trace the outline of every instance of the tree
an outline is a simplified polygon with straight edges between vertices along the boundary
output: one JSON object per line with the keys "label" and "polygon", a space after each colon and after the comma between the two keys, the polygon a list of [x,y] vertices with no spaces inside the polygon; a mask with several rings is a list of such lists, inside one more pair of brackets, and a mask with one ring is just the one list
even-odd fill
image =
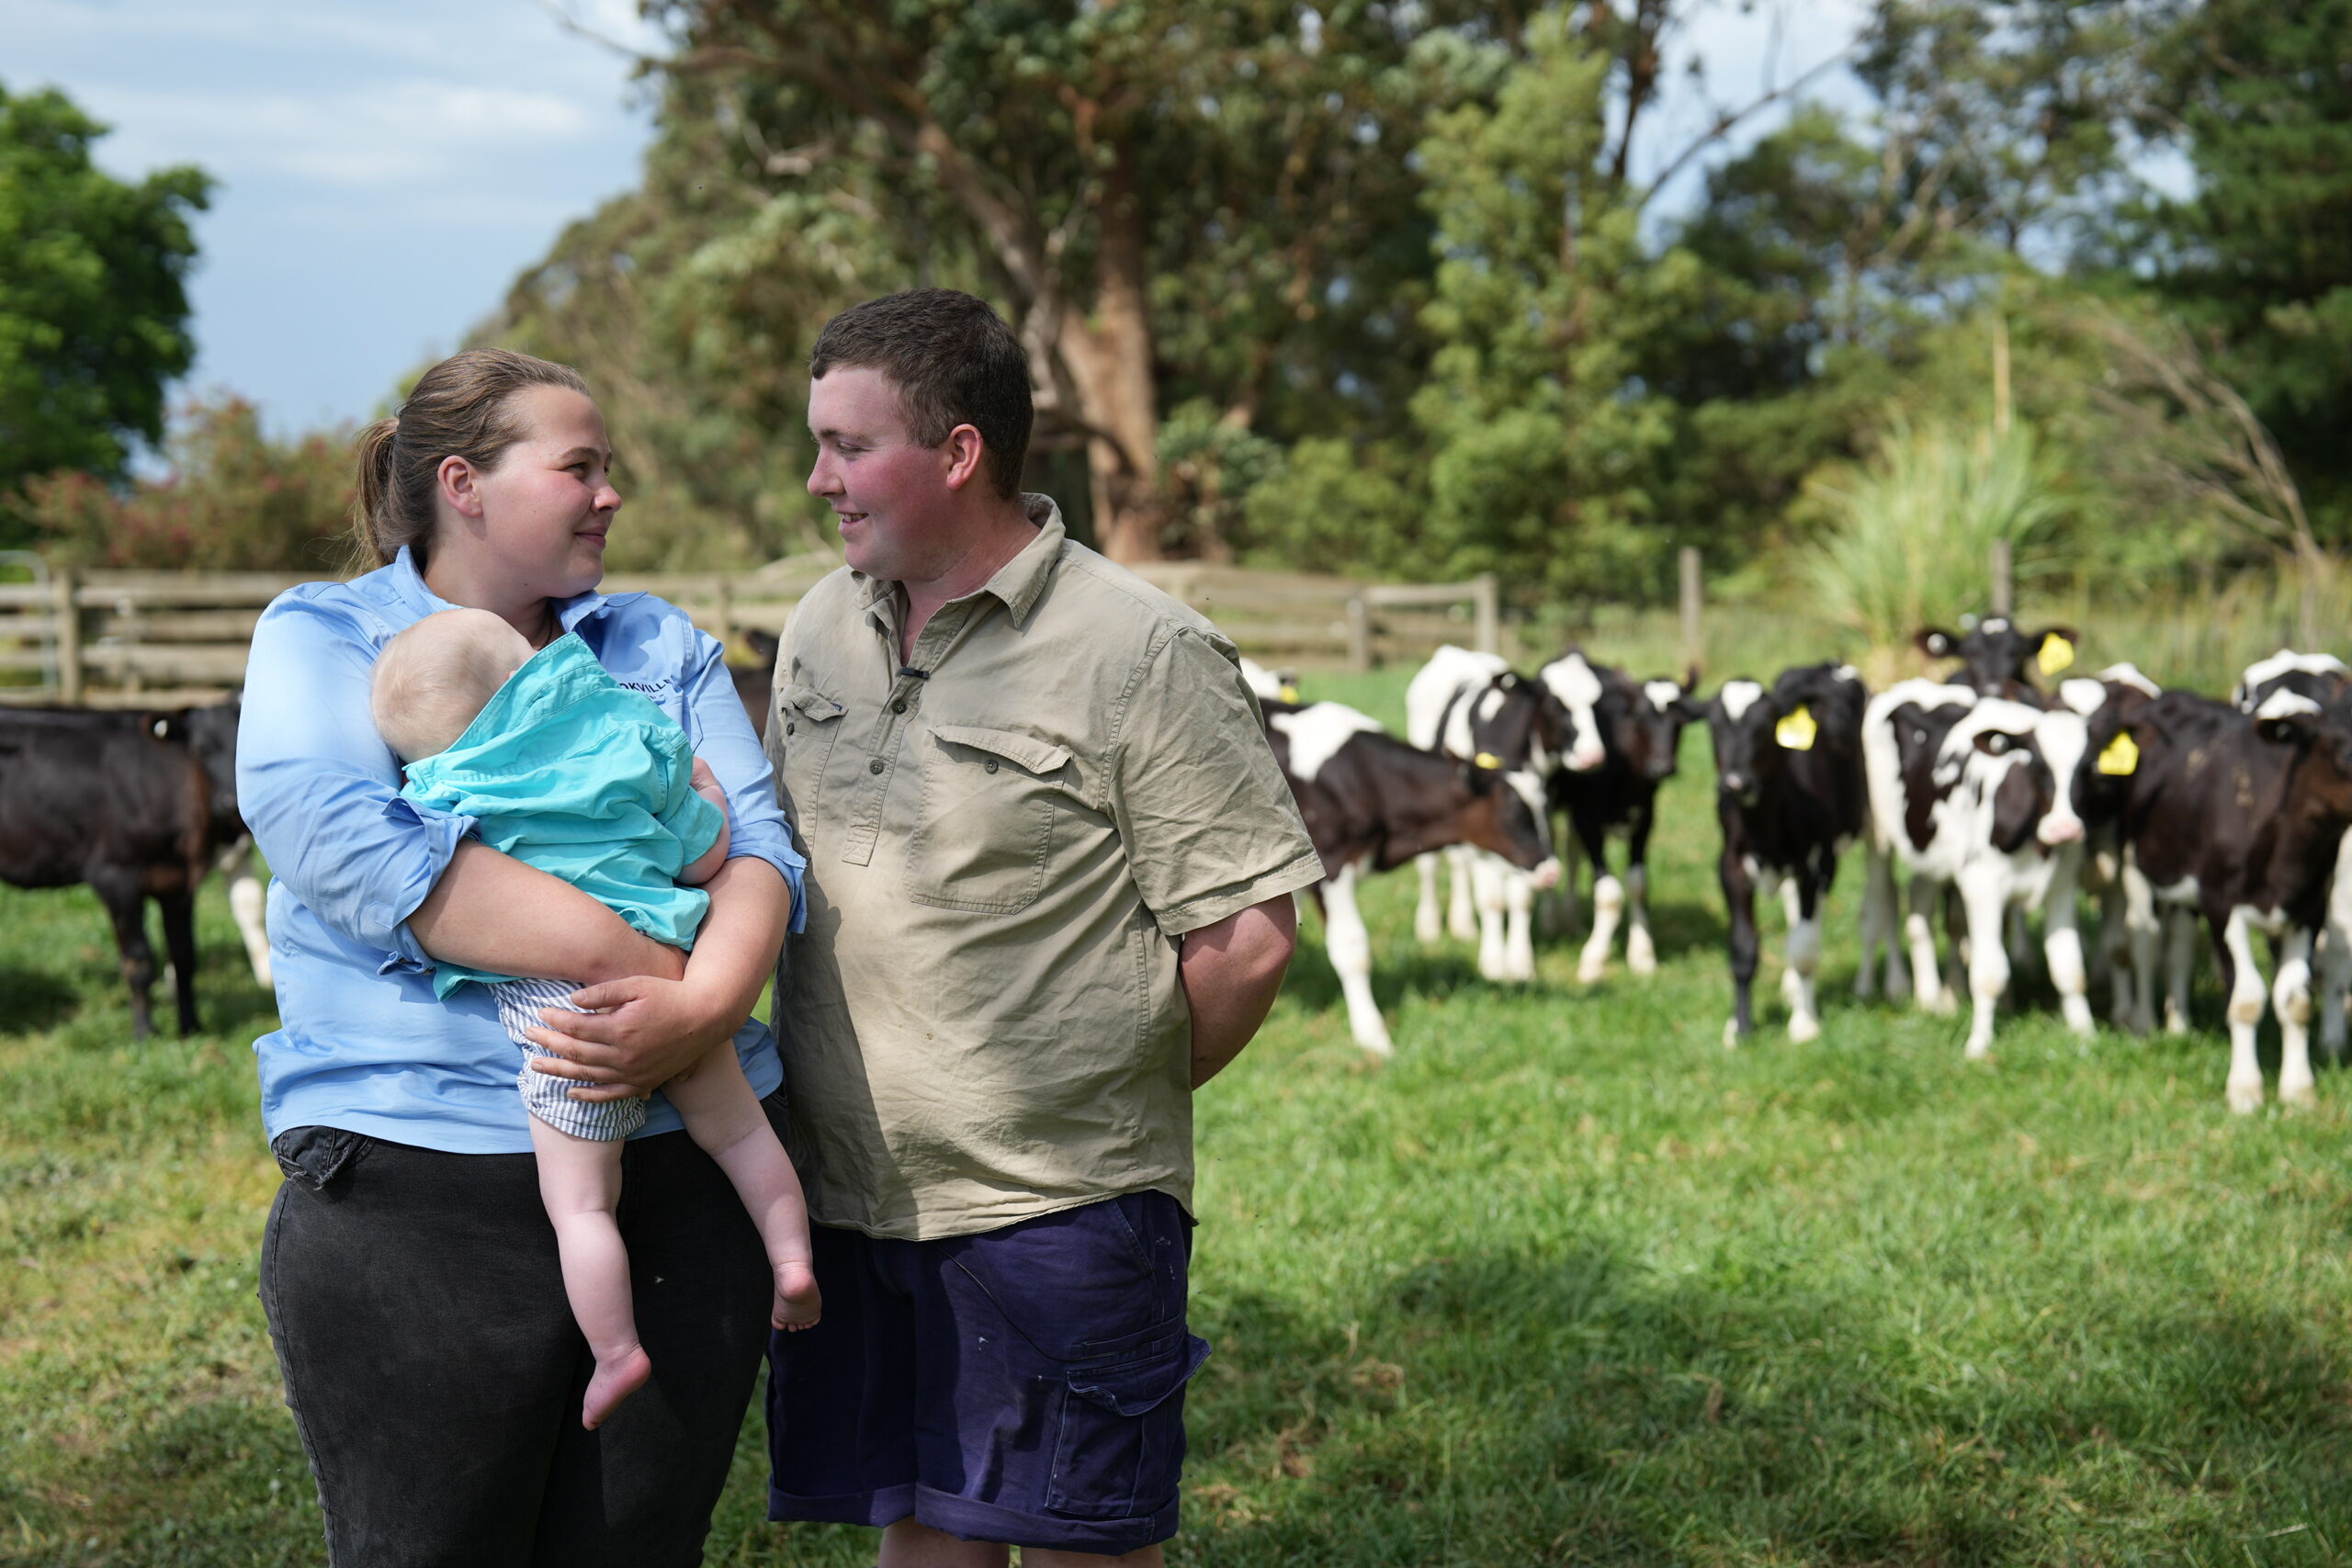
{"label": "tree", "polygon": [[161,442],[165,385],[187,371],[194,356],[184,278],[198,251],[188,219],[207,205],[210,181],[192,166],[160,170],[135,184],[116,180],[93,165],[89,146],[107,130],[52,88],[12,96],[0,87],[0,499],[31,477],[63,468],[119,478],[135,441]]}

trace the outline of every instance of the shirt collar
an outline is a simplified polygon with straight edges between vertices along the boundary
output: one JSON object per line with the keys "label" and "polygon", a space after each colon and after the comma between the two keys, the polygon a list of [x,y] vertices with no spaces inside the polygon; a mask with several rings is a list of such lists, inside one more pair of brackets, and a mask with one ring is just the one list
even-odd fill
{"label": "shirt collar", "polygon": [[[1016,627],[1023,624],[1049,582],[1068,534],[1056,504],[1048,496],[1024,492],[1019,498],[1028,519],[1039,533],[974,592],[989,593],[1001,600]],[[895,581],[852,573],[862,589],[861,608],[871,609],[893,597],[900,585]]]}
{"label": "shirt collar", "polygon": [[[387,571],[394,595],[421,616],[457,607],[433,592],[416,566],[411,547],[401,547]],[[573,631],[583,622],[606,611],[612,603],[609,597],[592,590],[584,593],[556,601],[557,617],[561,633]]]}

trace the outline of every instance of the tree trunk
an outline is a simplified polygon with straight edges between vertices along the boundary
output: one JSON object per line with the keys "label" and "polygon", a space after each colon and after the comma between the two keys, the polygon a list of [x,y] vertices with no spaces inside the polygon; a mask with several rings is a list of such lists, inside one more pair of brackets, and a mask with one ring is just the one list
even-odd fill
{"label": "tree trunk", "polygon": [[1062,357],[1070,369],[1080,404],[1077,413],[1087,428],[1091,498],[1098,542],[1110,558],[1126,562],[1159,559],[1163,510],[1158,491],[1157,442],[1159,428],[1142,210],[1134,187],[1131,160],[1124,145],[1105,177],[1094,305],[1086,319],[1066,313],[1059,334]]}

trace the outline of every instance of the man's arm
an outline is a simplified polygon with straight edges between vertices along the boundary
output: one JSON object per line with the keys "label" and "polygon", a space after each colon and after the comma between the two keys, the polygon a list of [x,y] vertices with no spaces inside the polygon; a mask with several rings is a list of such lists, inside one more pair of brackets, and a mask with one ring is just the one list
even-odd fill
{"label": "man's arm", "polygon": [[1295,945],[1295,910],[1292,897],[1285,893],[1182,936],[1179,972],[1192,1016],[1191,1084],[1196,1090],[1234,1060],[1260,1029],[1278,992]]}

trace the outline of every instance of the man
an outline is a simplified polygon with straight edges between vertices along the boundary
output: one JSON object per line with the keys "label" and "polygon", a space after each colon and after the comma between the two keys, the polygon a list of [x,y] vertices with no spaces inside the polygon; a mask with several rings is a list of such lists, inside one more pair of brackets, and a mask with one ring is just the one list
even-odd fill
{"label": "man", "polygon": [[1029,1568],[1105,1558],[1155,1565],[1176,1526],[1184,1385],[1209,1350],[1184,1325],[1192,1186],[1191,1093],[1240,1052],[1270,1008],[1295,940],[1291,896],[1322,870],[1262,733],[1231,646],[1204,619],[1068,537],[1052,502],[1017,491],[1033,413],[1025,355],[1003,322],[978,299],[931,288],[870,300],[829,322],[812,352],[809,422],[820,450],[808,487],[836,513],[848,564],[809,592],[780,649],[768,743],[808,855],[807,931],[781,969],[776,1012],[791,1099],[790,1142],[811,1202],[823,1322],[771,1346],[771,1517],[881,1525],[881,1564],[1001,1566],[1017,1543]]}

